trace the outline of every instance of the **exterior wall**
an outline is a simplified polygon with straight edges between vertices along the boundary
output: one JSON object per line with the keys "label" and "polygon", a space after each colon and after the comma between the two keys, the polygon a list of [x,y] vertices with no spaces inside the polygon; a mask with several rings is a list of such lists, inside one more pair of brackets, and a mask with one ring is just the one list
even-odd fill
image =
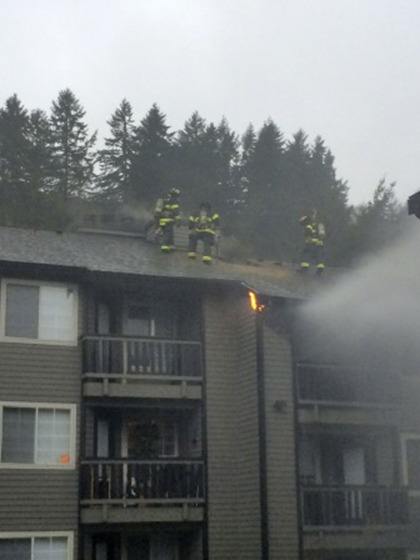
{"label": "exterior wall", "polygon": [[244,297],[239,300],[239,294],[221,290],[205,296],[204,303],[206,382],[208,487],[208,535],[210,560],[254,560],[260,556],[259,463],[258,459],[257,406],[257,390],[255,356],[255,328],[252,317],[246,308],[247,304]]}
{"label": "exterior wall", "polygon": [[[291,345],[285,329],[277,319],[276,324],[270,327],[271,323],[268,319],[264,331],[265,379],[266,428],[267,446],[267,475],[270,543],[270,560],[294,560],[299,557],[298,546],[298,517],[296,493],[295,429]],[[275,401],[281,402],[281,410],[275,407]],[[281,309],[279,315],[281,322]]]}
{"label": "exterior wall", "polygon": [[[416,434],[420,436],[420,409],[419,405],[420,399],[420,373],[416,375],[408,376],[403,376],[403,402],[401,426],[400,428],[401,434]],[[407,550],[420,555],[420,492],[416,491],[409,494],[409,513],[410,523],[408,527],[407,542]],[[403,467],[403,461],[401,461],[401,471]],[[401,472],[402,480],[405,473]]]}
{"label": "exterior wall", "polygon": [[[72,470],[42,469],[0,469],[0,531],[73,531],[75,539],[74,544],[74,553],[77,557],[78,499],[78,467]],[[40,344],[28,344],[0,342],[0,393],[2,401],[68,403],[77,404],[76,425],[76,466],[78,462],[81,382],[80,380],[81,362],[80,348],[67,346],[51,346]]]}

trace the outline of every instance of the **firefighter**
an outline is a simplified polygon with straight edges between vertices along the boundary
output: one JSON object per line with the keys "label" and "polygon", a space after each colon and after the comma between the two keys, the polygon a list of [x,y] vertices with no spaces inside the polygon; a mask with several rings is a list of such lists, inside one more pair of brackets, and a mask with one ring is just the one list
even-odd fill
{"label": "firefighter", "polygon": [[161,240],[161,251],[164,253],[169,253],[174,250],[174,226],[180,222],[180,208],[179,204],[180,190],[176,188],[172,188],[164,199],[158,199],[155,209],[155,218],[156,224]]}
{"label": "firefighter", "polygon": [[317,274],[321,274],[325,268],[324,257],[324,250],[325,228],[318,218],[318,213],[315,208],[311,213],[300,218],[300,223],[304,229],[304,247],[302,253],[300,267],[302,271],[306,271],[310,268],[311,264],[315,265]]}
{"label": "firefighter", "polygon": [[190,231],[189,238],[189,250],[188,257],[195,260],[198,240],[203,242],[203,252],[202,261],[206,264],[211,264],[212,260],[212,247],[214,246],[219,227],[220,219],[219,215],[215,213],[212,213],[211,205],[208,203],[202,203],[199,208],[199,212],[195,215],[191,215],[189,219],[189,227]]}

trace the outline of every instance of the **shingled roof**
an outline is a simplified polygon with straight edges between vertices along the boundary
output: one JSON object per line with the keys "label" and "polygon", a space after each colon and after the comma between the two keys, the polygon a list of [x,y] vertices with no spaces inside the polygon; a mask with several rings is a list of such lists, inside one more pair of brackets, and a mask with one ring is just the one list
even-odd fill
{"label": "shingled roof", "polygon": [[244,284],[263,294],[274,297],[293,298],[305,298],[316,290],[320,283],[313,277],[304,278],[290,267],[281,266],[271,263],[246,264],[226,262],[216,259],[212,266],[205,266],[199,261],[189,261],[182,250],[170,255],[161,254],[157,246],[138,236],[84,232],[60,232],[0,227],[0,263],[20,263],[61,267],[71,267],[93,272],[125,274],[165,278],[181,278],[202,281],[234,282]]}

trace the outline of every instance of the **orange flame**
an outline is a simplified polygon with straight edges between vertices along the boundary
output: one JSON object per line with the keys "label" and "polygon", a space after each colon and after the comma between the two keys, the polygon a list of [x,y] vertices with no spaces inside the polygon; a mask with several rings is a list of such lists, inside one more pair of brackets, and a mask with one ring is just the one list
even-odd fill
{"label": "orange flame", "polygon": [[248,293],[250,306],[253,311],[256,312],[261,312],[264,310],[265,306],[258,301],[257,295],[254,291],[249,291]]}

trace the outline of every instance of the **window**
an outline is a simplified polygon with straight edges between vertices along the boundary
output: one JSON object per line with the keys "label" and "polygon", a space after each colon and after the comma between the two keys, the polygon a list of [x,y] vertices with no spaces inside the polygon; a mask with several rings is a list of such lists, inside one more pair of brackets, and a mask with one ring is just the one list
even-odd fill
{"label": "window", "polygon": [[402,436],[402,460],[404,484],[408,486],[410,490],[416,491],[420,491],[420,434],[406,434]]}
{"label": "window", "polygon": [[174,421],[165,420],[160,424],[159,435],[159,455],[162,457],[176,457],[178,454],[178,440],[177,427]]}
{"label": "window", "polygon": [[155,325],[153,317],[152,319],[151,308],[132,303],[127,303],[124,311],[123,328],[124,335],[141,337],[146,335],[146,337],[155,335]]}
{"label": "window", "polygon": [[136,419],[134,420],[129,420],[126,425],[126,436],[127,448],[128,457],[141,459],[162,457],[163,458],[178,457],[178,432],[176,422],[169,420],[164,420],[160,419],[147,421],[140,421]]}
{"label": "window", "polygon": [[75,453],[75,405],[29,405],[25,403],[1,403],[0,408],[0,465],[5,466],[16,466],[21,465],[46,467],[50,466],[57,467],[74,467]]}
{"label": "window", "polygon": [[0,556],[1,560],[70,560],[72,557],[73,535],[69,533],[40,533],[30,534],[8,533],[10,534],[0,533]]}
{"label": "window", "polygon": [[14,280],[4,280],[2,284],[1,297],[2,321],[2,331],[4,336],[10,339],[25,339],[29,341],[46,341],[54,343],[77,344],[77,291],[75,287],[55,284],[37,284],[29,282]]}

